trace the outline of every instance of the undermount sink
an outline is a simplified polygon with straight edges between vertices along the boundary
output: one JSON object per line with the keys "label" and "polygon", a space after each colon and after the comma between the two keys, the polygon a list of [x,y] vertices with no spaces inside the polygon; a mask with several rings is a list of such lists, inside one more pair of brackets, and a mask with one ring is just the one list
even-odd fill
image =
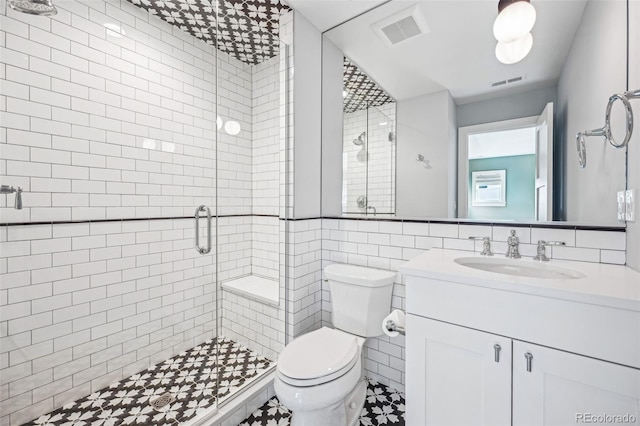
{"label": "undermount sink", "polygon": [[586,275],[576,270],[563,267],[547,263],[539,263],[532,260],[520,259],[498,258],[463,257],[454,259],[454,263],[470,268],[491,272],[515,276],[545,279],[578,279],[586,277]]}

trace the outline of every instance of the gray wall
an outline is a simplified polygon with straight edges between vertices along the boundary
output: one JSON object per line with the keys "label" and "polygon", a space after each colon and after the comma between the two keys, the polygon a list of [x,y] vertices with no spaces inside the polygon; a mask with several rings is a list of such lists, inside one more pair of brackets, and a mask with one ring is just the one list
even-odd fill
{"label": "gray wall", "polygon": [[531,90],[523,93],[509,95],[498,98],[481,101],[460,105],[457,108],[457,123],[458,127],[463,127],[473,125],[539,115],[544,109],[547,103],[556,101],[556,86]]}
{"label": "gray wall", "polygon": [[342,212],[341,196],[342,190],[343,134],[343,53],[324,36],[322,49],[322,170],[322,215],[327,216],[340,216]]}
{"label": "gray wall", "polygon": [[[455,123],[452,106],[453,102],[447,90],[436,93],[397,102],[397,136],[399,142],[397,146],[397,217],[435,217],[446,218],[451,205],[456,200],[451,191],[452,186],[447,184],[452,166],[455,162],[455,131],[451,123]],[[428,169],[423,163],[416,161],[417,154],[422,154],[429,165]]]}
{"label": "gray wall", "polygon": [[[615,149],[598,137],[586,138],[588,166],[583,169],[578,166],[575,141],[576,132],[603,126],[607,101],[612,94],[622,92],[626,85],[627,66],[626,61],[626,28],[624,24],[626,13],[626,2],[592,1],[588,2],[558,83],[556,118],[556,143],[563,143],[565,160],[566,217],[567,221],[604,225],[622,225],[617,220],[616,192],[625,189],[625,150]],[[625,126],[623,116],[619,115],[612,118],[612,127],[616,135]]]}
{"label": "gray wall", "polygon": [[[638,197],[640,197],[640,133],[639,124],[636,124],[636,129],[629,144],[628,171],[628,189],[636,189],[636,203],[635,222],[631,222],[627,224],[627,264],[631,267],[640,271],[640,209],[638,209]],[[630,15],[629,19],[630,27],[629,39],[630,43],[629,48],[629,85],[628,89],[633,90],[640,89],[640,2],[632,0],[629,4],[629,11]],[[636,116],[640,116],[640,100],[635,100],[631,101]]]}
{"label": "gray wall", "polygon": [[295,123],[294,130],[294,213],[294,218],[315,217],[320,216],[321,192],[321,90],[321,33],[299,13],[295,11],[294,20],[294,38],[295,42],[294,55],[294,119]]}

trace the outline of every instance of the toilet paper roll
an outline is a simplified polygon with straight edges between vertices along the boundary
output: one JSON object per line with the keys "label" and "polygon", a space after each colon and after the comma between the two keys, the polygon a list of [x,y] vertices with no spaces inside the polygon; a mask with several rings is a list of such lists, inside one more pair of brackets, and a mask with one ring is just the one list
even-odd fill
{"label": "toilet paper roll", "polygon": [[[383,333],[391,337],[396,337],[401,333],[397,330],[405,330],[405,313],[400,310],[393,310],[390,314],[385,317],[382,322]],[[388,330],[387,325],[388,321],[391,321],[396,327],[392,327],[396,331]]]}

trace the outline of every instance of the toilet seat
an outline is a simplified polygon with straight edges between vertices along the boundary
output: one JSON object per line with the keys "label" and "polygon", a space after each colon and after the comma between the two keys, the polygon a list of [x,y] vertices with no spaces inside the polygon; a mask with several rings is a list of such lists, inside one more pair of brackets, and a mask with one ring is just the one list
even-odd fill
{"label": "toilet seat", "polygon": [[279,358],[277,369],[281,380],[293,386],[306,387],[326,383],[344,375],[353,368],[359,356],[358,342],[355,336],[338,330],[323,327],[320,329],[303,335],[285,347]]}

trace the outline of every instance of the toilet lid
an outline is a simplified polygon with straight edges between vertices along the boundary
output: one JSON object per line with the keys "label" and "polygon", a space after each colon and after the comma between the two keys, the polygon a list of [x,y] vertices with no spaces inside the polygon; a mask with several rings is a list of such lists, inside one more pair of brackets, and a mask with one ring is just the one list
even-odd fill
{"label": "toilet lid", "polygon": [[351,364],[358,352],[357,340],[354,335],[325,327],[309,333],[298,338],[284,348],[278,360],[278,368],[281,373],[293,379],[309,380],[329,375],[342,369]]}

